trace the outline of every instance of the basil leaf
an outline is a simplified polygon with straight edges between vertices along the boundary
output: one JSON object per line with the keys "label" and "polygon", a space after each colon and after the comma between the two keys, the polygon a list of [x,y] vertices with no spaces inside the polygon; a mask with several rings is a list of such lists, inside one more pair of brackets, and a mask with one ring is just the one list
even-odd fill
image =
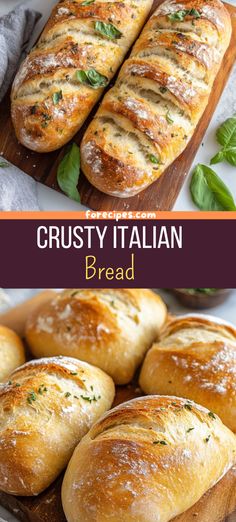
{"label": "basil leaf", "polygon": [[211,164],[215,164],[221,162],[225,160],[232,165],[236,167],[236,116],[229,118],[218,128],[216,135],[218,143],[222,145],[222,149],[211,159]]}
{"label": "basil leaf", "polygon": [[80,151],[78,146],[74,142],[60,163],[57,172],[57,181],[59,186],[64,193],[70,198],[80,203],[80,196],[77,187],[78,182],[80,173]]}
{"label": "basil leaf", "polygon": [[80,70],[76,71],[76,76],[77,80],[81,83],[89,86],[96,89],[97,88],[104,87],[106,86],[108,82],[108,78],[100,73],[94,69],[90,69],[86,71],[82,70]]}
{"label": "basil leaf", "polygon": [[225,160],[229,163],[234,166],[236,166],[236,147],[229,147],[231,148],[222,149],[211,159],[210,164],[215,164],[221,162]]}
{"label": "basil leaf", "polygon": [[182,9],[184,10],[179,10],[168,15],[168,19],[171,21],[175,22],[176,21],[184,21],[185,17],[188,15],[193,17],[194,18],[200,18],[201,15],[199,11],[195,9]]}
{"label": "basil leaf", "polygon": [[228,163],[229,163],[233,166],[236,166],[236,147],[232,147],[224,150],[224,157]]}
{"label": "basil leaf", "polygon": [[95,29],[95,31],[110,39],[118,39],[122,37],[122,34],[113,24],[109,23],[110,24],[100,21],[96,21],[94,25]]}
{"label": "basil leaf", "polygon": [[235,212],[236,208],[232,195],[226,186],[211,168],[204,165],[198,164],[194,170],[191,182],[190,189],[193,201],[201,210],[212,211],[226,210]]}
{"label": "basil leaf", "polygon": [[228,119],[219,127],[216,134],[217,140],[223,147],[236,147],[236,116]]}
{"label": "basil leaf", "polygon": [[0,168],[6,168],[10,167],[10,164],[6,162],[0,162]]}
{"label": "basil leaf", "polygon": [[53,104],[56,105],[60,102],[59,101],[63,99],[62,90],[61,89],[60,91],[53,93],[52,97],[53,101]]}
{"label": "basil leaf", "polygon": [[211,165],[216,164],[223,161],[224,159],[224,154],[223,150],[221,151],[220,151],[211,159],[210,163]]}
{"label": "basil leaf", "polygon": [[86,0],[84,1],[79,5],[83,6],[87,6],[94,3],[96,1],[94,0]]}

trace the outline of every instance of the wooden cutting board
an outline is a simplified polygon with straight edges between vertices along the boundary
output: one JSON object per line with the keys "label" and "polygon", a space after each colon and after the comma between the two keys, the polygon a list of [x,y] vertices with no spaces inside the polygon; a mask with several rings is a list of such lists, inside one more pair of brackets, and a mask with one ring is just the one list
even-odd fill
{"label": "wooden cutting board", "polygon": [[[90,185],[82,173],[80,177],[79,187],[82,203],[95,210],[171,210],[187,175],[191,167],[193,161],[227,81],[231,70],[236,58],[236,7],[226,4],[231,16],[233,29],[232,39],[213,88],[209,103],[199,123],[192,139],[185,150],[157,181],[140,194],[131,198],[119,199],[102,193]],[[0,152],[8,160],[30,175],[36,180],[54,189],[59,190],[56,179],[57,166],[65,153],[65,147],[61,150],[52,153],[38,154],[30,151],[17,142],[11,121],[10,112],[10,95],[9,93],[0,105]],[[98,106],[96,106],[86,123],[73,140],[79,144],[86,128]],[[154,0],[153,10],[160,4],[163,0]]]}
{"label": "wooden cutting board", "polygon": [[[220,482],[210,490],[190,509],[180,516],[174,519],[172,522],[236,522],[236,467],[231,469]],[[31,498],[21,497],[16,497],[0,492],[0,504],[14,514],[16,518],[23,522],[66,522],[61,503],[61,485],[63,477],[60,477],[48,490],[39,496]],[[123,402],[142,395],[142,391],[138,388],[136,383],[123,387],[117,387],[114,406]]]}

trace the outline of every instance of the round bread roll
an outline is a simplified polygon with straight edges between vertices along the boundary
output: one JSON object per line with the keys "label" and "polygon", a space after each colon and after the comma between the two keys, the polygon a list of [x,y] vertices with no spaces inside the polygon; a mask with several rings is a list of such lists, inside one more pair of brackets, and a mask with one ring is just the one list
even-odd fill
{"label": "round bread roll", "polygon": [[203,494],[217,482],[236,461],[236,436],[224,426],[218,417],[209,415],[209,411],[186,399],[164,396],[149,396],[127,402],[115,408],[95,424],[76,449],[66,471],[62,488],[62,500],[67,522],[168,522],[195,504]]}
{"label": "round bread roll", "polygon": [[1,360],[0,369],[0,381],[4,381],[14,369],[21,365],[25,362],[25,355],[24,348],[23,344],[21,340],[15,332],[8,328],[0,325],[0,362]]}
{"label": "round bread roll", "polygon": [[180,316],[170,322],[164,330],[159,340],[148,352],[142,367],[140,378],[140,385],[143,391],[148,394],[167,394],[185,397],[194,400],[217,413],[224,423],[236,433],[236,330],[230,324],[213,317],[196,315]]}
{"label": "round bread roll", "polygon": [[166,319],[166,307],[160,297],[150,290],[126,289],[94,289],[90,290],[76,289],[64,291],[51,301],[32,314],[26,325],[26,337],[32,352],[36,357],[61,355],[77,357],[99,367],[108,373],[114,380],[116,384],[125,384],[131,381],[135,371],[142,361],[146,352],[156,338]]}
{"label": "round bread roll", "polygon": [[76,359],[60,357],[29,362],[11,374],[10,381],[6,384],[0,386],[0,490],[10,494],[28,496],[37,495],[47,488],[65,468],[76,446],[92,425],[105,411],[111,407],[114,397],[114,385],[112,379],[101,370]]}

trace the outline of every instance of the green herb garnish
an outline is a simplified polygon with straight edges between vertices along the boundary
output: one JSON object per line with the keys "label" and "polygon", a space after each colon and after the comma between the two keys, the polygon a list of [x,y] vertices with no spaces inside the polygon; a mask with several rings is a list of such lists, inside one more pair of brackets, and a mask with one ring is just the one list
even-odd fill
{"label": "green herb garnish", "polygon": [[162,86],[159,88],[159,90],[162,94],[166,93],[168,89],[166,87]]}
{"label": "green herb garnish", "polygon": [[166,441],[162,440],[160,441],[154,441],[153,444],[168,445]]}
{"label": "green herb garnish", "polygon": [[78,375],[78,372],[70,372],[70,374],[74,376]]}
{"label": "green herb garnish", "polygon": [[235,115],[224,122],[218,129],[216,135],[218,143],[223,147],[211,160],[210,164],[215,164],[221,162],[225,160],[231,165],[236,166],[236,115]]}
{"label": "green herb garnish", "polygon": [[159,160],[158,157],[152,154],[148,154],[150,155],[148,157],[150,161],[154,164],[159,164]]}
{"label": "green herb garnish", "polygon": [[6,162],[0,162],[0,168],[6,168],[10,167],[10,164]]}
{"label": "green herb garnish", "polygon": [[59,186],[64,193],[70,198],[80,203],[80,195],[78,191],[77,186],[79,180],[80,172],[80,151],[78,146],[74,142],[60,163],[57,172],[57,181]]}
{"label": "green herb garnish", "polygon": [[211,288],[190,288],[186,289],[181,289],[186,293],[187,293],[191,295],[201,294],[210,295],[214,294],[219,289]]}
{"label": "green herb garnish", "polygon": [[191,195],[194,202],[201,210],[212,211],[235,211],[236,207],[232,195],[227,187],[212,169],[199,163],[194,170],[190,186]]}
{"label": "green herb garnish", "polygon": [[212,419],[216,419],[216,417],[214,413],[210,411],[208,412],[208,416],[212,418]]}
{"label": "green herb garnish", "polygon": [[104,87],[108,84],[108,78],[100,73],[94,69],[90,69],[86,71],[84,70],[80,70],[76,71],[76,79],[81,83],[85,85],[87,85],[95,89],[99,88]]}
{"label": "green herb garnish", "polygon": [[65,395],[66,399],[67,398],[71,396],[71,393],[70,392],[66,392]]}
{"label": "green herb garnish", "polygon": [[87,6],[94,3],[96,1],[94,0],[86,0],[84,1],[79,5],[83,6]]}
{"label": "green herb garnish", "polygon": [[60,102],[61,99],[62,101],[63,97],[62,90],[59,91],[54,93],[53,93],[52,97],[53,101],[53,104],[56,105]]}
{"label": "green herb garnish", "polygon": [[189,428],[186,432],[188,433],[195,429],[196,428],[193,427]]}
{"label": "green herb garnish", "polygon": [[174,122],[175,121],[171,118],[169,110],[166,115],[166,120],[168,124],[173,124]]}
{"label": "green herb garnish", "polygon": [[201,15],[199,11],[195,9],[182,9],[184,10],[179,10],[168,15],[167,14],[168,18],[171,22],[184,21],[185,17],[187,16],[191,16],[196,19],[200,18]]}
{"label": "green herb garnish", "polygon": [[190,411],[192,410],[192,405],[189,403],[185,403],[184,406],[184,408]]}
{"label": "green herb garnish", "polygon": [[32,392],[29,392],[29,394],[27,398],[27,402],[30,404],[33,404],[31,403],[37,400],[37,398],[36,394],[33,390]]}
{"label": "green herb garnish", "polygon": [[100,21],[96,21],[94,25],[95,29],[95,31],[101,34],[107,38],[110,39],[118,39],[122,37],[122,34],[113,24],[109,23],[110,24]]}
{"label": "green herb garnish", "polygon": [[204,442],[208,443],[210,439],[211,435],[207,435],[209,436],[205,438],[204,441]]}

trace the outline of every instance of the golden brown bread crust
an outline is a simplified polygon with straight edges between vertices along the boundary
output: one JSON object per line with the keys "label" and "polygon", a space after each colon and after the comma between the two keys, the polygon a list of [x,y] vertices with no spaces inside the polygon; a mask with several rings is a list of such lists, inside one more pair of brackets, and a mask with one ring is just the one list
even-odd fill
{"label": "golden brown bread crust", "polygon": [[49,486],[66,466],[77,444],[101,414],[111,407],[114,397],[114,385],[110,377],[97,368],[75,359],[58,357],[33,361],[23,366],[11,374],[8,384],[0,385],[0,490],[11,494],[27,496],[37,495]]}
{"label": "golden brown bread crust", "polygon": [[147,350],[156,338],[166,319],[166,307],[160,297],[150,290],[128,289],[100,289],[94,290],[75,289],[65,291],[58,295],[55,299],[43,306],[29,318],[26,328],[26,337],[32,353],[37,357],[57,355],[69,355],[91,363],[101,368],[111,376],[117,384],[125,384],[131,381],[136,369],[141,363]]}
{"label": "golden brown bread crust", "polygon": [[[79,82],[75,71],[94,69],[107,78],[107,84],[111,79],[122,62],[126,53],[138,34],[152,5],[152,0],[120,0],[115,1],[97,0],[93,2],[78,0],[64,0],[57,4],[38,42],[21,66],[13,84],[12,95],[12,118],[18,140],[27,147],[38,152],[48,152],[59,148],[70,140],[80,128],[91,110],[103,92],[104,87],[94,88]],[[120,38],[110,39],[95,30],[95,22],[103,22],[111,24],[123,34]]]}
{"label": "golden brown bread crust", "polygon": [[0,378],[0,382],[4,381],[8,377],[10,373],[25,362],[25,353],[23,344],[19,336],[12,330],[7,327],[0,325]]}
{"label": "golden brown bread crust", "polygon": [[[106,94],[96,115],[86,132],[81,146],[82,166],[83,171],[91,183],[101,191],[119,197],[127,197],[135,195],[157,179],[167,167],[186,147],[207,104],[214,80],[221,64],[225,52],[229,44],[231,35],[231,23],[229,14],[223,4],[218,0],[166,0],[155,12],[146,25],[135,45],[130,57],[123,65],[115,86]],[[169,20],[177,13],[182,13],[182,20]]]}
{"label": "golden brown bread crust", "polygon": [[206,409],[182,398],[153,396],[130,401],[112,410],[94,425],[75,450],[66,472],[62,489],[62,499],[67,522],[167,522],[190,507],[211,487],[218,481],[235,462],[236,454],[236,436],[226,428],[216,416],[212,417]]}
{"label": "golden brown bread crust", "polygon": [[222,324],[200,317],[185,316],[174,320],[166,327],[159,340],[149,351],[143,364],[140,376],[140,386],[145,393],[171,394],[192,399],[213,411],[217,413],[224,423],[236,433],[236,331],[233,327]]}

